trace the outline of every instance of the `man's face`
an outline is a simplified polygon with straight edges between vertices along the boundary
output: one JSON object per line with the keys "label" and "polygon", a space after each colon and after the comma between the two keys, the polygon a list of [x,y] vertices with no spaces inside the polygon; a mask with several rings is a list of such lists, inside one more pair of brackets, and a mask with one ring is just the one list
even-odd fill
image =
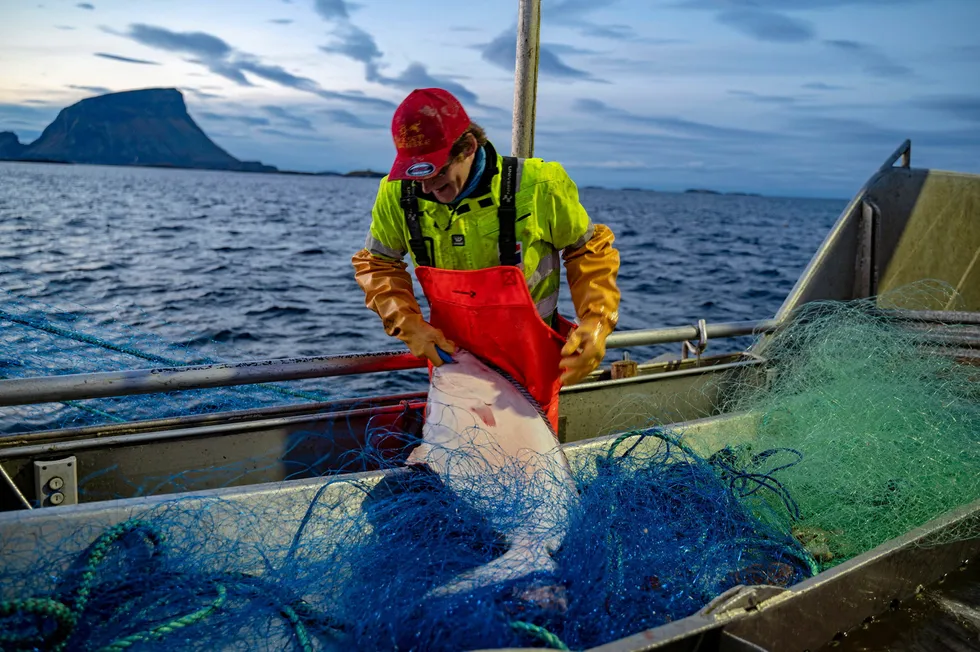
{"label": "man's face", "polygon": [[476,148],[476,142],[472,135],[468,137],[470,141],[462,156],[448,163],[435,174],[422,180],[421,184],[423,192],[432,194],[440,203],[450,203],[457,197],[464,187],[470,172]]}

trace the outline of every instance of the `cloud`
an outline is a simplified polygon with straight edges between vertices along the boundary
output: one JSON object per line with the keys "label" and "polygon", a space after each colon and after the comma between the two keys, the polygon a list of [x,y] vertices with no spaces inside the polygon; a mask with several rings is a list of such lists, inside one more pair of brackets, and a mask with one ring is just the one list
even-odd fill
{"label": "cloud", "polygon": [[146,65],[161,65],[157,62],[148,60],[138,59],[107,53],[97,52],[93,55],[103,58],[128,63]]}
{"label": "cloud", "polygon": [[[512,73],[515,69],[517,38],[515,29],[510,29],[501,33],[489,43],[475,46],[481,53],[481,57],[487,62]],[[539,51],[539,74],[543,76],[549,76],[561,79],[572,80],[603,81],[582,70],[574,68],[565,63],[549,45],[541,44]],[[582,51],[572,46],[557,46],[566,52],[577,53]]]}
{"label": "cloud", "polygon": [[110,89],[105,87],[97,86],[75,85],[69,85],[66,87],[75,90],[79,90],[92,93],[97,95],[101,95],[110,93],[115,92]]}
{"label": "cloud", "polygon": [[916,105],[924,108],[941,112],[961,120],[980,123],[980,95],[945,95],[920,98],[914,101]]}
{"label": "cloud", "polygon": [[321,50],[328,53],[337,53],[356,61],[371,65],[382,57],[382,53],[371,35],[355,25],[345,23],[334,30],[335,41],[329,45],[321,46]]}
{"label": "cloud", "polygon": [[333,100],[386,109],[394,108],[394,104],[386,100],[371,97],[358,92],[343,92],[324,89],[314,80],[293,74],[279,66],[265,63],[254,55],[236,50],[220,38],[204,32],[174,32],[163,28],[142,24],[132,24],[126,33],[108,32],[131,39],[145,46],[165,51],[193,55],[191,62],[202,65],[214,74],[229,80],[241,86],[254,86],[245,73],[285,87],[314,94],[324,99]]}
{"label": "cloud", "polygon": [[871,45],[851,40],[839,39],[830,39],[823,41],[826,45],[853,58],[862,64],[863,70],[869,74],[877,77],[892,78],[911,76],[913,72],[911,68],[893,61]]}
{"label": "cloud", "polygon": [[315,136],[305,133],[301,134],[292,133],[269,127],[264,127],[257,129],[257,131],[267,135],[294,140],[300,140],[306,142],[313,141],[328,142],[331,140],[326,137],[317,135]]}
{"label": "cloud", "polygon": [[962,60],[972,62],[976,62],[980,61],[980,45],[962,45],[960,46],[956,46],[952,48],[952,53]]}
{"label": "cloud", "polygon": [[[546,46],[548,50],[560,55],[596,55],[601,53],[593,49],[584,48],[567,44],[547,44]],[[516,51],[516,39],[515,37],[514,42]]]}
{"label": "cloud", "polygon": [[290,24],[294,22],[292,19],[270,19],[268,22],[275,24],[282,25],[286,25]]}
{"label": "cloud", "polygon": [[858,144],[885,149],[898,146],[904,139],[909,138],[915,143],[926,143],[931,146],[956,148],[961,151],[965,147],[980,147],[980,129],[957,129],[940,131],[917,128],[894,129],[877,123],[872,123],[857,119],[820,116],[803,116],[790,121],[789,128],[796,131],[798,136],[824,142],[832,142]]}
{"label": "cloud", "polygon": [[87,10],[93,10],[95,9],[94,5],[93,5],[89,3],[77,3],[76,7]]}
{"label": "cloud", "polygon": [[[7,104],[0,103],[0,132],[12,125],[21,125],[26,127],[30,130],[40,131],[53,121],[62,107],[49,104],[45,106],[35,106]],[[22,135],[26,135],[27,130],[19,129]]]}
{"label": "cloud", "polygon": [[845,90],[849,90],[849,87],[824,83],[822,82],[811,82],[802,85],[802,87],[811,90],[830,91]]}
{"label": "cloud", "polygon": [[809,22],[793,18],[773,12],[754,10],[722,11],[717,17],[718,21],[731,27],[751,37],[761,41],[792,43],[812,40],[815,35],[815,31]]}
{"label": "cloud", "polygon": [[797,103],[798,99],[792,96],[772,95],[765,95],[756,93],[752,91],[736,90],[729,90],[728,94],[756,102],[767,104],[780,104],[785,105]]}
{"label": "cloud", "polygon": [[649,164],[638,160],[606,160],[602,161],[593,161],[571,162],[566,163],[566,165],[575,165],[579,167],[588,168],[626,170],[649,169]]}
{"label": "cloud", "polygon": [[314,8],[317,14],[327,21],[340,20],[347,21],[350,14],[347,3],[343,0],[315,0],[314,4]]}
{"label": "cloud", "polygon": [[639,115],[610,106],[598,100],[590,98],[580,98],[573,102],[573,110],[604,120],[618,120],[625,123],[650,127],[660,131],[665,135],[681,139],[727,139],[756,140],[773,138],[775,134],[737,128],[721,127],[670,116]]}
{"label": "cloud", "polygon": [[894,6],[929,2],[929,0],[678,0],[672,5],[679,8],[708,10],[725,9],[736,9],[740,8],[764,10],[769,9],[787,11],[795,11],[829,9],[847,6]]}
{"label": "cloud", "polygon": [[396,108],[396,104],[390,101],[365,95],[357,91],[340,92],[325,90],[320,90],[316,94],[324,99],[341,101],[352,104],[356,104],[381,110],[391,110]]}
{"label": "cloud", "polygon": [[372,35],[348,21],[349,9],[353,6],[340,0],[331,0],[316,5],[317,12],[325,19],[334,23],[334,42],[319,48],[324,52],[338,54],[364,64],[366,81],[403,90],[411,90],[422,87],[442,87],[455,95],[460,101],[473,107],[493,111],[499,110],[480,104],[476,94],[452,78],[432,75],[424,65],[418,62],[412,62],[397,76],[389,76],[382,73],[381,59],[383,55]]}
{"label": "cloud", "polygon": [[132,24],[128,33],[123,35],[128,37],[137,42],[152,48],[168,51],[190,54],[204,60],[217,59],[222,59],[232,54],[232,48],[226,42],[219,38],[203,32],[174,32],[166,29],[144,24]]}
{"label": "cloud", "polygon": [[427,67],[420,63],[414,62],[408,65],[401,73],[393,77],[382,75],[376,72],[369,80],[388,86],[410,91],[416,88],[429,87],[441,87],[453,94],[462,102],[473,105],[479,104],[477,95],[463,85],[448,78],[434,76],[428,72]]}
{"label": "cloud", "polygon": [[614,40],[631,40],[636,38],[635,32],[630,26],[621,24],[603,25],[588,17],[589,14],[615,4],[618,0],[555,0],[551,2],[546,2],[541,11],[549,24],[563,25],[578,30],[582,35],[594,38],[602,38]]}
{"label": "cloud", "polygon": [[218,99],[224,96],[222,96],[217,94],[206,92],[196,88],[187,87],[183,87],[181,90],[192,94],[199,99],[205,100],[210,99]]}
{"label": "cloud", "polygon": [[407,66],[403,72],[394,77],[388,77],[376,72],[368,80],[388,86],[410,91],[417,88],[434,87],[441,87],[453,94],[463,103],[474,106],[479,104],[476,94],[457,82],[444,78],[437,77],[430,74],[425,66],[420,63],[414,62]]}
{"label": "cloud", "polygon": [[315,93],[320,90],[319,85],[313,80],[290,73],[280,66],[265,64],[252,55],[241,54],[233,63],[239,70],[248,72],[258,77],[289,88]]}
{"label": "cloud", "polygon": [[366,123],[358,116],[348,111],[341,109],[329,109],[322,112],[330,118],[335,123],[355,128],[374,130],[388,128],[384,125]]}
{"label": "cloud", "polygon": [[57,29],[65,31],[72,31],[76,29],[76,28],[72,26],[63,25],[60,25],[56,26],[56,30]]}
{"label": "cloud", "polygon": [[634,38],[635,34],[633,28],[627,25],[595,25],[586,23],[580,26],[580,32],[585,36],[615,40],[628,40]]}
{"label": "cloud", "polygon": [[291,127],[306,131],[316,131],[308,118],[296,115],[281,107],[277,106],[262,106],[263,111]]}
{"label": "cloud", "polygon": [[221,122],[235,122],[250,126],[262,126],[269,125],[270,121],[267,118],[254,116],[220,114],[204,111],[206,112],[195,112],[195,115],[208,121]]}

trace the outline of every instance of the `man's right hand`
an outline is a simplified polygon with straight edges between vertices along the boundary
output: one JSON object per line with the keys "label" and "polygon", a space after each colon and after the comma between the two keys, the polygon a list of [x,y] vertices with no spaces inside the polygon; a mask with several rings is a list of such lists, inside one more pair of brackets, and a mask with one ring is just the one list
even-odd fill
{"label": "man's right hand", "polygon": [[413,355],[420,358],[427,359],[436,367],[440,366],[445,362],[439,354],[437,347],[449,354],[453,354],[457,351],[455,346],[451,341],[447,340],[441,330],[437,329],[427,322],[419,315],[411,315],[402,321],[398,332],[395,336],[406,344]]}
{"label": "man's right hand", "polygon": [[358,252],[352,258],[356,281],[365,293],[366,306],[380,315],[386,333],[404,342],[415,356],[429,360],[435,366],[441,366],[444,362],[436,347],[450,354],[457,352],[454,344],[445,338],[442,332],[425,321],[422,316],[420,307],[414,296],[412,279],[406,270],[407,266],[403,261],[387,259],[374,255],[365,249]]}

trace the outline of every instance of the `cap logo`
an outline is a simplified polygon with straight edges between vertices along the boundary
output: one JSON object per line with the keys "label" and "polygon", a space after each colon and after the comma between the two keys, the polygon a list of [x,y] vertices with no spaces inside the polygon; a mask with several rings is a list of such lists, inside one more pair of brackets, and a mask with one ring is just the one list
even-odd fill
{"label": "cap logo", "polygon": [[431,174],[435,171],[435,167],[432,163],[424,162],[411,165],[406,171],[406,174],[411,177],[424,177]]}
{"label": "cap logo", "polygon": [[401,124],[398,129],[398,133],[394,137],[395,145],[397,149],[417,149],[428,146],[432,140],[421,132],[421,123],[416,122],[412,124]]}

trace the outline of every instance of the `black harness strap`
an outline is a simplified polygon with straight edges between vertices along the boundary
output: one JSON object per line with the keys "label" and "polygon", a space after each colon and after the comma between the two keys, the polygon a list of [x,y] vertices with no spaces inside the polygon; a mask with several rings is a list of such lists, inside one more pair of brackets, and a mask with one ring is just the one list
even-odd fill
{"label": "black harness strap", "polygon": [[403,181],[401,185],[402,191],[400,202],[404,212],[409,232],[409,245],[415,258],[415,266],[433,266],[427,249],[419,221],[419,207],[416,192],[416,183]]}
{"label": "black harness strap", "polygon": [[[516,202],[518,158],[506,156],[502,157],[500,195],[500,203],[498,209],[499,233],[498,251],[501,265],[515,266],[520,263],[516,237],[516,223],[517,219]],[[404,212],[409,233],[409,245],[415,258],[416,266],[432,266],[432,260],[427,249],[419,221],[419,207],[416,192],[416,183],[403,181],[400,203]]]}
{"label": "black harness strap", "polygon": [[517,219],[516,208],[517,174],[518,162],[516,157],[506,156],[502,159],[500,189],[500,204],[498,208],[499,234],[499,256],[501,265],[508,265],[513,266],[519,264],[520,260],[517,249],[515,224]]}

